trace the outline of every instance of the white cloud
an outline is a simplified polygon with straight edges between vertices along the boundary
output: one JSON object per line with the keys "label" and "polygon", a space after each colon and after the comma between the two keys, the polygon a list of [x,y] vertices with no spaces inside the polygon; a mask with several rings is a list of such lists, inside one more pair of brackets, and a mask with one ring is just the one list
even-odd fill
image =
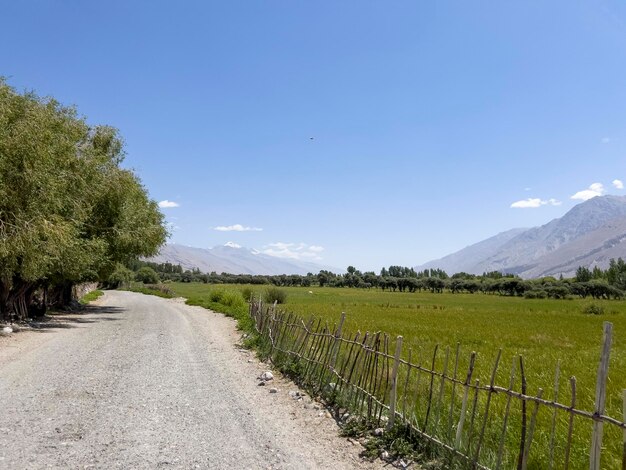
{"label": "white cloud", "polygon": [[224,244],[225,247],[236,248],[241,248],[241,245],[238,244],[231,241],[228,242]]}
{"label": "white cloud", "polygon": [[562,204],[561,201],[551,198],[547,200],[543,200],[539,198],[528,198],[524,200],[517,201],[511,204],[510,208],[537,208],[546,205],[558,206]]}
{"label": "white cloud", "polygon": [[603,137],[601,140],[602,143],[605,144],[609,143],[612,140],[608,137]]}
{"label": "white cloud", "polygon": [[612,181],[613,186],[617,189],[624,189],[624,184],[621,180],[617,179],[616,179]]}
{"label": "white cloud", "polygon": [[158,206],[161,208],[173,208],[181,206],[177,203],[172,201],[167,200],[163,200],[158,203]]}
{"label": "white cloud", "polygon": [[262,253],[272,256],[283,258],[299,260],[319,260],[323,259],[318,254],[324,250],[323,247],[315,245],[308,245],[304,243],[289,243],[277,242],[266,245],[262,251]]}
{"label": "white cloud", "polygon": [[602,183],[592,183],[588,189],[582,190],[578,192],[571,196],[571,199],[577,200],[581,200],[585,201],[594,197],[604,195],[605,189]]}
{"label": "white cloud", "polygon": [[213,230],[225,232],[234,231],[238,232],[255,231],[260,231],[264,230],[262,228],[252,227],[247,227],[240,224],[233,224],[235,225],[225,226],[218,226],[213,228]]}

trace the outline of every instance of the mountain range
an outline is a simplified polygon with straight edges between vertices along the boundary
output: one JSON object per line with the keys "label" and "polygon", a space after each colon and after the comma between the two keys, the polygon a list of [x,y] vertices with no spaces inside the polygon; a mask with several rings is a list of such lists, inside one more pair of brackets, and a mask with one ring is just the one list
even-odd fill
{"label": "mountain range", "polygon": [[449,273],[464,272],[475,274],[494,271],[516,274],[524,278],[533,278],[547,276],[557,276],[572,277],[579,266],[607,268],[611,258],[626,257],[626,197],[612,196],[598,196],[576,205],[562,217],[553,220],[543,226],[526,229],[518,228],[504,232],[444,257],[415,267],[416,270],[440,268]]}
{"label": "mountain range", "polygon": [[[524,278],[555,276],[572,277],[579,266],[607,268],[611,258],[626,257],[626,197],[612,196],[598,196],[576,205],[563,216],[539,227],[529,228],[516,228],[503,232],[444,257],[415,267],[419,270],[440,268],[450,274],[461,272],[476,274],[494,271],[516,274]],[[174,244],[165,245],[158,255],[148,260],[155,262],[168,262],[181,265],[185,269],[197,268],[204,272],[269,275],[317,273],[323,269],[339,273],[343,270],[310,262],[267,255],[258,251],[227,243],[226,245],[206,249]]]}
{"label": "mountain range", "polygon": [[327,270],[335,272],[341,271],[336,268],[299,260],[282,258],[272,256],[228,242],[230,243],[212,248],[198,248],[175,244],[168,244],[163,247],[158,255],[151,257],[148,261],[160,263],[169,262],[173,264],[179,264],[185,269],[191,269],[196,268],[205,273],[215,272],[219,273],[265,275],[296,274],[305,275],[309,272],[317,273],[321,270]]}

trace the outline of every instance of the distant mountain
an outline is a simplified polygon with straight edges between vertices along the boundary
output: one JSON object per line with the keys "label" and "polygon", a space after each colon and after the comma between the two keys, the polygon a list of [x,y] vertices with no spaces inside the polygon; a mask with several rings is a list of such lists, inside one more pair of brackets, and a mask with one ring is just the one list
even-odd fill
{"label": "distant mountain", "polygon": [[164,246],[158,255],[148,259],[148,261],[160,263],[169,262],[175,264],[179,264],[186,269],[198,268],[202,272],[209,273],[214,271],[218,273],[265,275],[296,274],[305,275],[309,272],[316,273],[323,269],[338,272],[342,271],[336,268],[320,265],[315,263],[277,257],[268,255],[230,243],[225,245],[207,249],[198,248],[175,244],[169,244]]}
{"label": "distant mountain", "polygon": [[440,268],[449,273],[453,273],[462,271],[477,274],[492,271],[498,271],[516,274],[526,278],[556,275],[572,276],[578,266],[598,267],[607,268],[610,258],[626,257],[626,197],[610,196],[602,196],[593,198],[577,205],[564,215],[542,226],[529,229],[516,229],[505,232],[440,259],[429,262],[415,268],[421,270],[428,268]]}
{"label": "distant mountain", "polygon": [[473,273],[476,266],[482,261],[490,256],[508,242],[528,229],[524,228],[518,228],[503,232],[492,237],[467,247],[459,251],[437,260],[431,261],[415,268],[420,270],[441,268],[448,273],[464,272]]}

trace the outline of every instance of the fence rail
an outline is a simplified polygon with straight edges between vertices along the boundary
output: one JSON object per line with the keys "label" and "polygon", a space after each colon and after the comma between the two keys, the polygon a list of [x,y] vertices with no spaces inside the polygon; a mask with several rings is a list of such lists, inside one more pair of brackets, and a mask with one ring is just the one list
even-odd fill
{"label": "fence rail", "polygon": [[[250,303],[250,313],[259,334],[269,342],[271,359],[296,373],[301,380],[316,393],[327,395],[370,422],[391,427],[400,425],[438,449],[440,458],[448,459],[450,466],[484,469],[571,468],[626,468],[626,389],[623,393],[624,415],[621,420],[605,415],[606,389],[613,324],[605,322],[593,411],[577,409],[577,383],[575,377],[569,377],[569,404],[560,403],[560,368],[557,363],[551,399],[544,398],[544,391],[540,388],[535,395],[529,394],[522,356],[515,357],[508,375],[508,387],[496,383],[501,360],[501,350],[496,356],[488,382],[482,384],[475,376],[476,352],[470,354],[467,369],[461,370],[460,344],[453,353],[448,347],[442,353],[437,345],[425,362],[414,359],[411,350],[403,356],[403,339],[400,335],[393,341],[388,334],[366,332],[347,337],[343,331],[344,313],[333,327],[313,317],[306,320],[293,314],[277,310],[276,305],[265,305],[259,300]],[[610,433],[611,447],[603,452],[603,439]]]}

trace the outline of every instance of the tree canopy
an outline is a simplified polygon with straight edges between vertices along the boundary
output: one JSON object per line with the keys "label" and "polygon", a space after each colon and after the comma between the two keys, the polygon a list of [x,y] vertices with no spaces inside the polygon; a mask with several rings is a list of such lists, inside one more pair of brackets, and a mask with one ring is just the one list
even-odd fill
{"label": "tree canopy", "polygon": [[[120,167],[124,157],[124,146],[117,130],[108,126],[90,127],[73,107],[67,107],[50,98],[42,98],[32,93],[21,94],[0,80],[0,317],[24,317],[33,306],[35,294],[44,289],[52,301],[66,302],[68,290],[75,283],[90,280],[106,279],[120,262],[126,262],[134,257],[154,255],[167,236],[162,215],[134,173]],[[42,295],[46,304],[48,296]]]}

